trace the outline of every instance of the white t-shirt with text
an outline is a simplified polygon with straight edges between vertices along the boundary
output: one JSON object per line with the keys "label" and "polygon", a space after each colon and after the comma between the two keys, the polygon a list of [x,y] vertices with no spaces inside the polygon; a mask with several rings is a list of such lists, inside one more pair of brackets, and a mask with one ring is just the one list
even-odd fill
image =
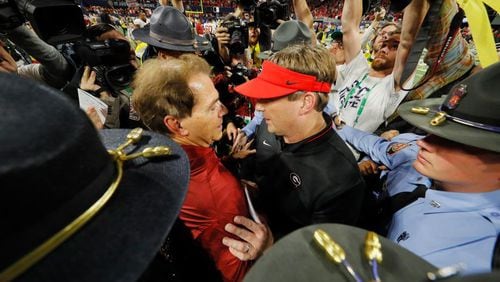
{"label": "white t-shirt with text", "polygon": [[373,132],[391,115],[395,112],[398,106],[407,94],[407,91],[395,91],[395,84],[393,75],[391,74],[383,78],[378,78],[369,76],[370,66],[361,52],[342,70],[343,78],[342,85],[336,85],[337,91],[332,92],[330,97],[333,110],[348,125],[367,132]]}

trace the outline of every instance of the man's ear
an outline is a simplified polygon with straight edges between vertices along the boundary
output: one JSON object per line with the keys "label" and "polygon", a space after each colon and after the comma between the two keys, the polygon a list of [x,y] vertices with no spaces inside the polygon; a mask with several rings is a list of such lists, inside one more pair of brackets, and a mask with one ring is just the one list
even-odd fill
{"label": "man's ear", "polygon": [[176,117],[170,115],[166,115],[163,120],[164,124],[172,134],[180,136],[185,136],[189,134],[188,130],[182,127],[181,122],[181,120]]}
{"label": "man's ear", "polygon": [[315,106],[318,98],[315,93],[311,92],[306,92],[302,97],[302,105],[299,113],[301,114],[305,114],[315,110]]}
{"label": "man's ear", "polygon": [[156,55],[161,59],[167,59],[168,55],[162,50],[160,50],[162,49],[158,50],[158,54]]}

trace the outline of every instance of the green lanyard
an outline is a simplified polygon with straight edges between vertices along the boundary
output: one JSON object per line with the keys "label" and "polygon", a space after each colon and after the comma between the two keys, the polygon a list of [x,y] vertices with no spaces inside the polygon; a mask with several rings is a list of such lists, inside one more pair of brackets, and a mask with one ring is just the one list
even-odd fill
{"label": "green lanyard", "polygon": [[[354,122],[353,127],[358,123],[359,118],[361,115],[363,111],[366,104],[366,102],[373,89],[377,86],[379,82],[378,82],[374,85],[373,85],[363,97],[359,108],[358,109],[356,117]],[[365,73],[361,80],[359,80],[355,87],[352,88],[349,92],[346,98],[345,102],[342,106],[342,108],[346,108],[349,101],[349,100],[356,91],[360,89],[360,86],[363,81],[367,78],[368,74],[369,73]]]}

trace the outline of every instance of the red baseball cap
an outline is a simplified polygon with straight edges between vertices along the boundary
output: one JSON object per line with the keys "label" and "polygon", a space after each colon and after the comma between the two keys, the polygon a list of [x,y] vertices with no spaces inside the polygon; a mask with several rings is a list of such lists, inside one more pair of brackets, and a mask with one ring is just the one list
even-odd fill
{"label": "red baseball cap", "polygon": [[329,93],[331,88],[331,83],[317,81],[315,76],[300,73],[290,70],[269,61],[264,61],[262,71],[259,76],[234,88],[235,90],[242,95],[254,98],[261,99],[275,98],[289,95],[298,91],[305,91]]}

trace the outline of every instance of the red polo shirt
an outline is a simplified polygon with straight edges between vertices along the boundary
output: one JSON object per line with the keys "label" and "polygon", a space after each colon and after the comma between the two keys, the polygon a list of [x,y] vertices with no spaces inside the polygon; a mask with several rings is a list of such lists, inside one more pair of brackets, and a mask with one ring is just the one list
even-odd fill
{"label": "red polo shirt", "polygon": [[241,261],[230,253],[228,247],[222,244],[222,238],[226,236],[236,238],[224,230],[224,226],[228,223],[233,222],[233,218],[237,215],[249,217],[248,211],[244,194],[237,179],[225,168],[216,155],[213,149],[196,146],[182,145],[189,158],[191,171],[189,187],[187,196],[180,213],[180,218],[190,230],[195,240],[199,241],[204,249],[208,252],[215,262],[217,267],[221,272],[225,281],[241,281],[252,263]]}

